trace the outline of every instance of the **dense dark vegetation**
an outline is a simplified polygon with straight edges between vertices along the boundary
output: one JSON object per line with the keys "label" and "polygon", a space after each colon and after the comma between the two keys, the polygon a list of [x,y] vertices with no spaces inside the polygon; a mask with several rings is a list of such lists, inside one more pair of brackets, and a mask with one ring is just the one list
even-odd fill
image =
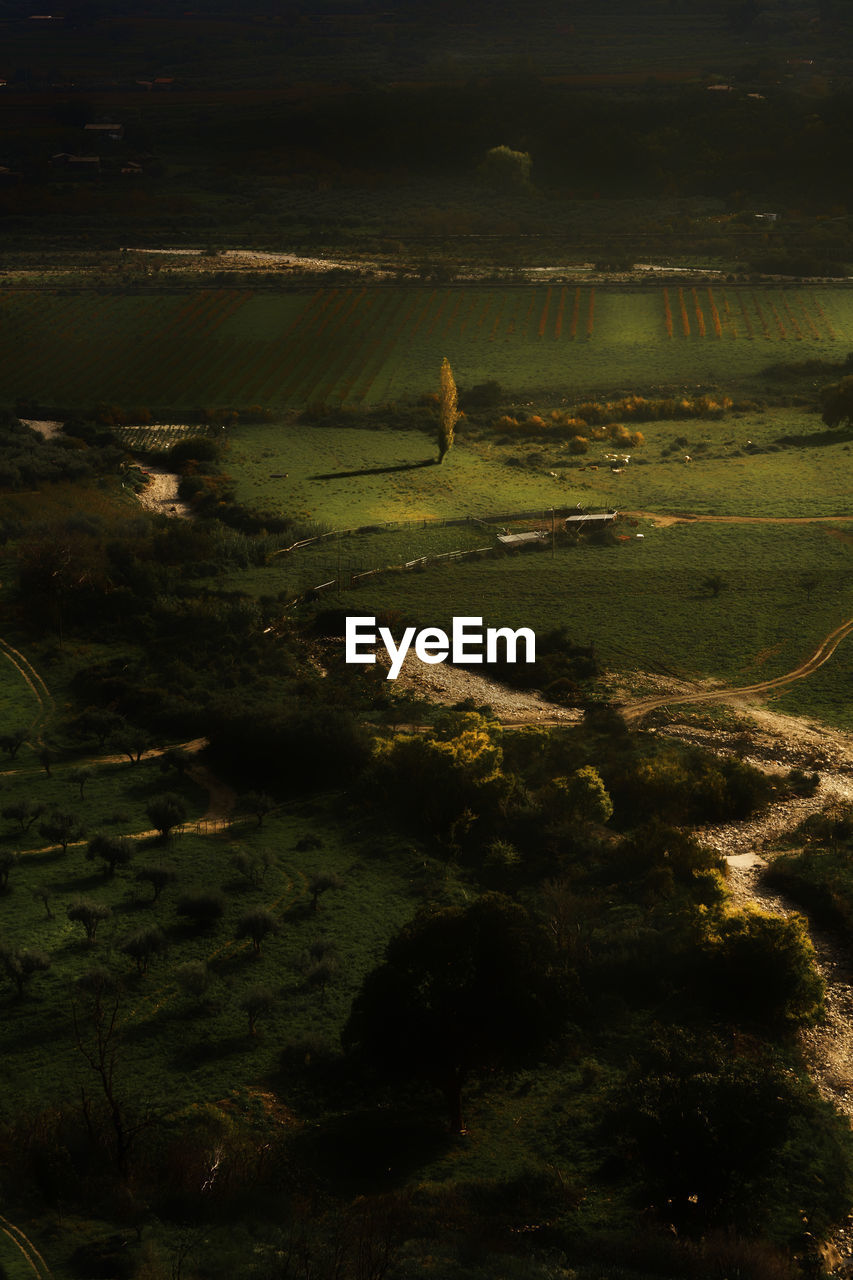
{"label": "dense dark vegetation", "polygon": [[[72,5],[63,24],[4,21],[8,139],[0,159],[10,173],[0,197],[8,245],[71,244],[80,249],[188,241],[210,246],[252,242],[274,247],[352,247],[428,267],[471,255],[508,267],[530,256],[584,256],[619,267],[647,254],[705,255],[757,271],[842,275],[851,256],[848,174],[850,69],[845,6],[822,6],[817,16],[788,4],[662,6],[538,6],[533,13],[468,5],[440,16],[426,5],[355,6],[337,17],[308,4],[268,13],[198,12],[178,16]],[[531,158],[530,180],[495,182],[483,177],[483,156],[500,144]],[[52,157],[82,152],[100,160],[84,178]],[[84,126],[116,117],[122,138],[93,139]],[[473,33],[487,19],[492,57]]]}
{"label": "dense dark vegetation", "polygon": [[[801,924],[726,910],[722,866],[689,835],[691,824],[749,816],[774,793],[764,776],[738,762],[628,732],[615,712],[591,705],[582,727],[560,731],[509,734],[478,710],[409,708],[432,721],[426,732],[398,734],[380,727],[402,715],[384,681],[363,681],[325,652],[322,672],[307,657],[313,631],[283,620],[277,603],[222,594],[219,574],[262,555],[266,539],[235,534],[219,522],[113,516],[19,529],[4,553],[18,580],[7,619],[19,641],[69,673],[69,703],[50,727],[51,769],[71,768],[80,798],[89,788],[79,754],[110,746],[132,763],[154,742],[207,734],[210,764],[244,791],[247,826],[232,857],[239,878],[193,884],[176,853],[143,853],[117,832],[89,833],[87,859],[102,868],[88,881],[73,878],[67,912],[92,960],[76,980],[74,1027],[61,1017],[50,1034],[56,1050],[90,1064],[83,1106],[56,1081],[41,1099],[3,1108],[4,1159],[19,1202],[52,1214],[57,1206],[139,1229],[148,1251],[96,1234],[69,1274],[113,1273],[120,1247],[128,1276],[166,1265],[191,1223],[198,1275],[273,1275],[275,1249],[318,1261],[340,1242],[345,1277],[387,1273],[358,1270],[356,1238],[388,1259],[388,1275],[425,1275],[419,1258],[432,1250],[466,1276],[508,1267],[539,1276],[517,1227],[535,1222],[546,1258],[580,1267],[605,1253],[615,1265],[640,1252],[683,1275],[712,1276],[722,1249],[747,1260],[756,1249],[784,1275],[786,1250],[802,1252],[847,1208],[853,1177],[849,1137],[803,1076],[791,1031],[821,1015],[822,989]],[[278,863],[277,806],[313,794],[328,823],[353,831],[357,865],[377,842],[389,851],[414,890],[409,923],[366,968],[339,1046],[329,1034],[285,1051],[279,1074],[244,1082],[274,1089],[299,1122],[284,1128],[263,1112],[236,1113],[214,1192],[199,1193],[199,1176],[224,1119],[215,1112],[171,1114],[161,1085],[129,1090],[121,1037],[134,985],[168,973],[205,1016],[221,1002],[222,962],[183,959],[189,946],[229,928],[262,965],[280,930],[293,930],[263,888]],[[413,1197],[410,1176],[486,1131],[506,1143],[504,1107],[530,1093],[522,1157],[458,1180],[452,1197],[435,1182]],[[38,947],[7,941],[0,956],[11,1025],[62,991],[49,976],[67,962]],[[265,1024],[283,999],[268,970],[234,1005],[250,1044],[265,1044]],[[148,813],[163,850],[187,809],[175,789],[188,760],[177,750]],[[342,935],[316,937],[299,969],[321,1006],[337,979]],[[262,1249],[253,1264],[229,1251],[217,1263],[216,1221],[244,1221],[248,1211]],[[309,921],[340,891],[340,876],[317,871],[303,908]],[[43,815],[42,840],[72,843],[82,835],[71,813]],[[18,831],[3,847],[24,848],[39,807],[25,803],[2,810]],[[148,887],[130,929],[112,924],[134,879]],[[16,857],[3,854],[3,890],[12,906],[23,873]],[[564,634],[542,650],[546,663],[579,653]],[[83,664],[74,657],[96,639],[112,655]],[[27,731],[9,735],[8,756],[27,750]],[[236,882],[256,905],[230,906]]]}
{"label": "dense dark vegetation", "polygon": [[[235,573],[259,571],[300,525],[238,503],[224,452],[209,437],[183,441],[153,461],[176,473],[192,522],[151,516],[131,503],[145,477],[113,428],[143,415],[102,404],[45,441],[9,411],[0,417],[0,593],[4,658],[28,653],[39,670],[0,728],[0,1000],[5,1086],[0,1095],[0,1185],[5,1215],[26,1226],[63,1278],[346,1280],[633,1278],[783,1280],[823,1274],[819,1247],[853,1200],[851,1131],[809,1082],[795,1032],[823,1017],[824,989],[803,922],[733,908],[722,861],[695,837],[696,826],[758,816],[771,800],[818,785],[795,771],[772,780],[739,759],[629,729],[603,693],[595,650],[568,627],[540,637],[537,668],[496,664],[489,675],[534,685],[584,715],[565,729],[502,730],[484,705],[439,709],[340,659],[341,610],[235,589]],[[55,22],[8,4],[2,18],[7,135],[0,153],[0,207],[8,271],[58,266],[66,282],[115,288],[157,285],[157,270],[113,253],[123,245],[194,244],[210,252],[236,244],[382,257],[426,280],[445,280],[465,258],[502,273],[540,260],[628,268],[640,255],[681,256],[740,272],[844,274],[852,258],[849,17],[842,3],[572,4],[293,3],[244,7],[207,0],[178,15],[173,4],[74,0]],[[659,419],[717,416],[730,406],[711,396],[580,402],[548,423],[489,383],[460,390],[461,431],[566,439]],[[777,862],[777,881],[848,932],[853,926],[848,812],[812,819],[800,854]],[[850,360],[766,369],[767,395],[820,401],[832,435],[851,421]],[[435,426],[429,404],[333,418],[333,425]],[[233,825],[204,820],[200,787],[231,798]],[[124,136],[91,140],[86,123],[119,122]],[[98,155],[85,179],[62,155]]]}

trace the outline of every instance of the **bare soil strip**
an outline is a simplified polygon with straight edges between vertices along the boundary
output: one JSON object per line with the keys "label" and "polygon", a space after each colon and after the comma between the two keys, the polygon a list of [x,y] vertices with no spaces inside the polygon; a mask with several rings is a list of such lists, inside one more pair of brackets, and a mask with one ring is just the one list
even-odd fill
{"label": "bare soil strip", "polygon": [[746,516],[695,514],[672,514],[642,511],[625,511],[620,513],[629,518],[650,520],[658,527],[667,527],[679,523],[765,524],[803,524],[853,522],[853,514],[841,514],[829,516],[792,517],[774,516]]}

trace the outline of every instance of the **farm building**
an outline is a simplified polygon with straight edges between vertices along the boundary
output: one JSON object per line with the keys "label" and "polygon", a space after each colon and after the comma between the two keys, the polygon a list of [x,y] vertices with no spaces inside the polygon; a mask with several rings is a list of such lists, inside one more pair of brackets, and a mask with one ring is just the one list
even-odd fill
{"label": "farm building", "polygon": [[540,530],[536,531],[516,534],[508,534],[498,535],[498,541],[502,544],[508,546],[521,546],[543,541],[547,539],[549,535],[546,530]]}
{"label": "farm building", "polygon": [[116,123],[89,123],[84,126],[84,132],[91,137],[107,137],[114,141],[118,141],[122,139],[124,135],[124,126]]}
{"label": "farm building", "polygon": [[587,526],[603,527],[617,519],[617,511],[602,513],[579,513],[571,515],[565,518],[565,527],[567,531],[571,529],[579,530]]}

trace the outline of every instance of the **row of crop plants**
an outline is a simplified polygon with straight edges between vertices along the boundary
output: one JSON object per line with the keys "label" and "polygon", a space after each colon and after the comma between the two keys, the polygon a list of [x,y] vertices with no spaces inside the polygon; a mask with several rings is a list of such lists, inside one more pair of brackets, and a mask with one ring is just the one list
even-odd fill
{"label": "row of crop plants", "polygon": [[532,341],[592,337],[595,325],[595,289],[497,290],[383,290],[378,298],[375,291],[350,291],[321,315],[305,313],[298,334],[288,343],[283,342],[279,367],[275,372],[275,347],[259,354],[268,376],[252,386],[252,399],[285,401],[330,400],[356,405],[383,392],[383,384],[390,384],[394,371],[388,361],[398,346],[410,349],[417,339],[433,345],[461,338],[494,342],[500,340]]}
{"label": "row of crop plants", "polygon": [[14,326],[16,342],[5,349],[2,367],[8,366],[6,385],[25,393],[38,385],[59,404],[115,398],[123,403],[172,401],[178,392],[185,392],[188,373],[193,366],[199,367],[199,388],[209,386],[211,370],[209,344],[216,331],[250,296],[248,291],[220,291],[180,300],[153,298],[132,299],[132,304],[110,297],[70,297],[46,302],[43,295],[38,298],[39,314],[27,316],[30,306],[1,312]]}
{"label": "row of crop plants", "polygon": [[679,287],[675,290],[663,289],[664,329],[668,337],[706,336],[774,340],[809,340],[838,339],[838,334],[817,297],[798,293],[792,300],[783,292],[767,292],[762,300],[755,291],[738,290],[734,299],[729,298],[726,290],[715,290],[709,286],[705,289]]}

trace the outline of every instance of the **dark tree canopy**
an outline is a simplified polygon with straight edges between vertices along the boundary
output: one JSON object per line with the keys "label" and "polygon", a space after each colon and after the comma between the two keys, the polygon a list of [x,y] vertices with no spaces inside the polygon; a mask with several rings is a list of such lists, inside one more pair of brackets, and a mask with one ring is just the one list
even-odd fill
{"label": "dark tree canopy", "polygon": [[347,1048],[358,1048],[385,1073],[425,1078],[444,1092],[453,1128],[462,1131],[461,1088],[472,1072],[511,1066],[534,1057],[558,1030],[565,1007],[562,991],[554,973],[552,948],[546,934],[521,905],[491,892],[465,908],[453,907],[418,916],[388,946],[385,962],[368,976],[343,1034]]}
{"label": "dark tree canopy", "polygon": [[92,837],[88,844],[86,852],[86,860],[95,861],[101,860],[104,864],[104,874],[111,877],[115,872],[116,868],[128,865],[132,858],[135,851],[135,843],[127,837],[99,833]]}
{"label": "dark tree canopy", "polygon": [[824,388],[821,393],[821,399],[823,407],[822,420],[830,429],[853,424],[853,375],[847,375],[837,383]]}

